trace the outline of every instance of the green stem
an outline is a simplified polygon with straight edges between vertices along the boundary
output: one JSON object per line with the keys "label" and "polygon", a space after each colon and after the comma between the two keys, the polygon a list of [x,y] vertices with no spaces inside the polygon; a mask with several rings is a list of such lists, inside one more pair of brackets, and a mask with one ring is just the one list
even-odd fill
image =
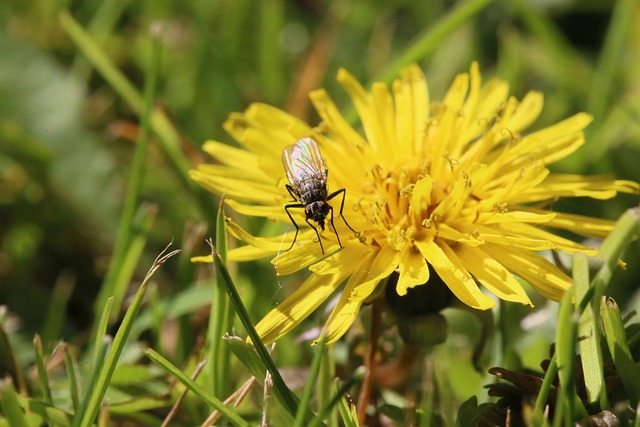
{"label": "green stem", "polygon": [[286,385],[258,334],[254,328],[248,313],[239,295],[231,277],[223,261],[211,242],[212,256],[218,273],[222,278],[225,284],[228,295],[235,309],[253,344],[258,355],[267,369],[271,374],[274,386],[279,389],[282,394],[286,410],[294,416],[298,408],[292,393]]}
{"label": "green stem", "polygon": [[[135,150],[131,173],[128,184],[113,254],[101,291],[96,303],[96,313],[101,313],[107,299],[111,296],[115,296],[115,308],[112,312],[111,320],[120,313],[120,308],[126,290],[124,286],[118,286],[119,283],[128,283],[130,277],[120,277],[128,250],[132,242],[134,220],[136,213],[150,134],[150,123],[154,100],[157,77],[157,71],[159,67],[161,47],[158,33],[150,36],[152,57],[147,72],[145,83],[144,101],[142,111],[139,137]],[[128,81],[119,78],[119,74],[113,70],[114,79],[127,90]],[[109,69],[113,66],[110,61],[105,61],[106,65],[101,64]],[[72,27],[78,25],[69,17]],[[81,42],[86,42],[85,38],[80,37]],[[95,50],[87,48],[88,53]]]}

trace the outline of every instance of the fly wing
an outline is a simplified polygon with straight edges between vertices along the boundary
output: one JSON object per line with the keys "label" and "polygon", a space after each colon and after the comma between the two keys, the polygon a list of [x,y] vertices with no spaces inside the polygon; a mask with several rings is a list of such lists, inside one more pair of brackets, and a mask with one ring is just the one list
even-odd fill
{"label": "fly wing", "polygon": [[325,182],[327,173],[318,145],[312,138],[303,138],[298,140],[295,144],[288,146],[283,150],[282,159],[283,164],[288,180],[293,187],[297,188],[301,182],[311,179]]}

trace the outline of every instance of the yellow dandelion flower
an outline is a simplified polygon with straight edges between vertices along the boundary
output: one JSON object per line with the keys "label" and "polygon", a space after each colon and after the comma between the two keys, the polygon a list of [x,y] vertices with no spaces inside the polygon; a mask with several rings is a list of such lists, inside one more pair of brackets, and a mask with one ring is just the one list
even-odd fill
{"label": "yellow dandelion flower", "polygon": [[543,206],[560,197],[612,198],[618,192],[640,193],[640,186],[634,182],[595,177],[551,173],[546,166],[576,151],[584,142],[583,130],[592,118],[583,112],[549,127],[528,134],[522,132],[536,120],[542,108],[543,96],[531,91],[520,101],[508,95],[508,83],[494,79],[483,86],[477,63],[467,73],[458,75],[441,102],[430,102],[426,79],[417,65],[404,69],[392,86],[376,82],[368,93],[346,70],[339,70],[338,80],[350,96],[360,118],[360,128],[350,126],[324,89],[316,90],[309,95],[323,122],[314,128],[280,110],[263,104],[253,104],[242,114],[232,114],[224,126],[243,148],[234,148],[218,142],[207,142],[204,148],[218,163],[201,165],[190,174],[203,187],[217,194],[227,194],[227,204],[239,214],[263,217],[291,223],[284,206],[293,203],[281,158],[284,148],[305,137],[317,141],[328,172],[328,193],[345,188],[344,222],[336,215],[342,197],[333,198],[335,232],[330,226],[320,233],[322,248],[314,229],[306,227],[304,209],[289,209],[297,224],[303,225],[292,248],[294,232],[271,238],[254,237],[228,218],[229,232],[248,245],[229,251],[229,260],[244,261],[271,256],[279,276],[307,268],[312,272],[303,284],[261,320],[256,328],[266,342],[277,340],[306,318],[343,285],[341,296],[323,328],[329,343],[337,341],[354,322],[363,303],[380,294],[377,286],[395,271],[399,273],[395,290],[401,296],[415,286],[429,286],[430,271],[435,272],[462,303],[482,311],[496,305],[487,292],[505,300],[531,305],[531,301],[515,276],[525,279],[543,297],[559,301],[572,279],[536,251],[548,250],[595,255],[598,251],[552,233],[553,229],[568,230],[583,236],[604,236],[613,228],[611,221],[547,210]]}

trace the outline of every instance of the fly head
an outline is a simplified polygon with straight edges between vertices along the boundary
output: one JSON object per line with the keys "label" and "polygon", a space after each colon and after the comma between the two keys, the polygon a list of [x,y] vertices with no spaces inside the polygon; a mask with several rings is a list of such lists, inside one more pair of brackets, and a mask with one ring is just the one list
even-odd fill
{"label": "fly head", "polygon": [[330,211],[330,207],[329,203],[323,200],[308,203],[305,208],[305,214],[307,218],[312,220],[319,224],[322,230],[324,230],[324,221]]}

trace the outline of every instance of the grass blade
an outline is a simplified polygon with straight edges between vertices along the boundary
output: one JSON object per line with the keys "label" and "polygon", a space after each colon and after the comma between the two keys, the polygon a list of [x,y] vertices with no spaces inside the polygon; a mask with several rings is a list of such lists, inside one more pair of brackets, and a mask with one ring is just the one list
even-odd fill
{"label": "grass blade", "polygon": [[44,402],[52,406],[53,401],[45,362],[44,357],[42,342],[40,336],[36,334],[33,341],[36,355],[36,363],[38,371],[38,375],[40,383],[42,388],[43,398]]}
{"label": "grass blade", "polygon": [[47,313],[42,332],[42,340],[44,343],[44,348],[48,349],[52,348],[52,343],[55,343],[60,335],[65,316],[67,304],[75,286],[75,277],[70,272],[63,272],[56,282],[52,291],[50,303],[47,308]]}
{"label": "grass blade", "polygon": [[[345,403],[345,397],[350,389],[363,381],[365,373],[363,369],[360,369],[355,372],[353,376],[346,381],[342,386],[339,386],[338,380],[336,380],[336,392],[326,405],[319,411],[317,416],[309,422],[309,427],[315,427],[321,424],[323,419],[325,419],[331,412],[336,405],[341,405]],[[357,426],[357,413],[354,413],[356,422]],[[342,407],[340,406],[340,410],[342,414]]]}
{"label": "grass blade", "polygon": [[[229,383],[225,374],[228,370],[230,362],[230,352],[228,346],[223,345],[223,338],[225,333],[229,331],[233,318],[233,314],[223,281],[219,274],[216,274],[216,278],[214,283],[213,296],[209,318],[209,359],[211,363],[209,380],[211,384],[211,389],[215,396],[224,396],[228,395]],[[224,195],[220,201],[216,222],[216,247],[223,260],[226,260],[227,244],[227,237],[226,224],[224,216]]]}
{"label": "grass blade", "polygon": [[83,415],[80,424],[81,427],[88,427],[92,424],[99,412],[101,404],[121,353],[125,345],[134,320],[140,308],[150,279],[158,268],[171,257],[180,251],[174,251],[167,254],[160,254],[147,274],[132,301],[114,338],[112,347],[108,354],[95,386],[91,392],[91,396],[86,411]]}
{"label": "grass blade", "polygon": [[[10,366],[12,377],[17,384],[21,394],[26,395],[28,392],[25,377],[18,363],[15,351],[5,330],[4,324],[0,322],[0,343],[4,349],[5,353],[5,358],[8,359],[8,365]],[[0,314],[6,313],[2,307],[0,307]]]}
{"label": "grass blade", "polygon": [[614,229],[603,242],[599,250],[599,255],[604,259],[605,264],[593,278],[592,285],[595,289],[595,294],[592,301],[599,301],[604,294],[609,283],[614,269],[618,266],[619,258],[622,254],[629,244],[640,231],[640,208],[634,208],[628,210],[619,218]]}
{"label": "grass blade", "polygon": [[65,368],[67,373],[69,384],[69,391],[71,398],[74,412],[77,412],[79,405],[79,398],[77,377],[77,373],[76,364],[67,344],[62,342],[60,347],[64,353],[65,363]]}
{"label": "grass blade", "polygon": [[575,390],[575,346],[577,330],[576,325],[572,302],[573,292],[571,287],[564,295],[561,302],[558,317],[558,323],[556,331],[556,349],[558,372],[560,383],[559,391],[554,418],[554,426],[569,425],[573,417],[574,408],[572,395]]}
{"label": "grass blade", "polygon": [[319,373],[326,341],[326,337],[323,335],[319,341],[315,349],[315,353],[309,372],[307,380],[303,393],[302,398],[299,404],[294,423],[294,427],[303,427],[305,424],[305,416],[306,410],[309,406]]}
{"label": "grass blade", "polygon": [[207,392],[204,387],[194,381],[186,375],[178,368],[173,365],[159,354],[153,350],[148,348],[144,350],[146,356],[168,373],[179,381],[195,394],[217,410],[230,422],[237,426],[246,427],[250,425],[237,414],[229,408],[221,401]]}
{"label": "grass blade", "polygon": [[[126,260],[131,258],[126,256],[133,241],[135,219],[143,173],[150,133],[150,123],[154,100],[157,77],[160,59],[160,41],[157,34],[153,34],[151,38],[151,58],[146,75],[144,98],[142,106],[140,121],[140,131],[134,154],[134,157],[119,225],[113,257],[96,303],[97,312],[101,312],[102,307],[108,297],[114,296],[116,309],[113,314],[118,314],[126,291],[126,286],[130,281],[132,271],[122,268]],[[120,273],[127,270],[128,276],[122,277]]]}
{"label": "grass blade", "polygon": [[635,363],[629,348],[623,323],[619,308],[615,301],[610,298],[603,297],[601,301],[601,314],[603,327],[606,339],[612,359],[632,407],[636,407],[640,400],[640,368]]}
{"label": "grass blade", "polygon": [[[224,341],[230,350],[238,359],[251,373],[258,381],[264,385],[268,372],[263,362],[257,354],[254,347],[250,345],[244,340],[238,337],[230,336],[225,336]],[[272,388],[271,393],[282,406],[286,407],[285,399],[280,389],[276,388]],[[314,419],[314,414],[306,407],[305,419],[311,420]],[[295,414],[287,413],[291,418],[293,422]],[[293,397],[297,403],[297,399],[294,395]]]}
{"label": "grass blade", "polygon": [[11,380],[12,379],[0,380],[0,406],[2,409],[2,413],[12,427],[29,427],[26,417],[19,403],[16,391]]}
{"label": "grass blade", "polygon": [[274,386],[283,395],[285,409],[295,417],[297,410],[297,404],[293,394],[286,385],[255,329],[227,269],[212,243],[208,242],[211,246],[213,258],[217,272],[222,278],[231,301],[254,346],[257,353],[272,377]]}
{"label": "grass blade", "polygon": [[101,341],[101,346],[96,351],[94,358],[94,367],[88,382],[84,386],[84,394],[77,411],[74,413],[73,427],[79,427],[82,420],[83,414],[85,414],[89,405],[94,388],[102,371],[106,355],[111,345],[112,341],[111,337],[105,336]]}
{"label": "grass blade", "polygon": [[93,353],[94,357],[94,366],[96,366],[104,360],[104,354],[100,355],[104,344],[103,340],[106,335],[109,320],[114,298],[112,297],[107,299],[104,307],[93,339],[94,339]]}
{"label": "grass blade", "polygon": [[[599,319],[596,315],[591,304],[588,304],[580,315],[578,323],[578,342],[582,364],[582,370],[589,403],[594,409],[598,409],[596,404],[600,403],[600,408],[608,408],[606,389],[604,382],[604,368],[601,344],[600,328],[598,327]],[[581,301],[585,296],[589,288],[589,267],[587,255],[580,253],[573,255],[573,276],[576,302]],[[576,312],[580,312],[576,303]]]}
{"label": "grass blade", "polygon": [[[142,111],[143,103],[143,96],[138,92],[133,84],[116,67],[96,42],[74,19],[67,11],[60,13],[60,23],[62,28],[95,68],[117,93],[137,112]],[[178,173],[184,186],[195,196],[202,212],[206,214],[211,211],[211,201],[200,188],[189,178],[188,172],[192,166],[190,162],[181,150],[180,136],[168,117],[161,110],[154,110],[151,114],[151,126],[154,133],[158,135],[160,144]]]}

